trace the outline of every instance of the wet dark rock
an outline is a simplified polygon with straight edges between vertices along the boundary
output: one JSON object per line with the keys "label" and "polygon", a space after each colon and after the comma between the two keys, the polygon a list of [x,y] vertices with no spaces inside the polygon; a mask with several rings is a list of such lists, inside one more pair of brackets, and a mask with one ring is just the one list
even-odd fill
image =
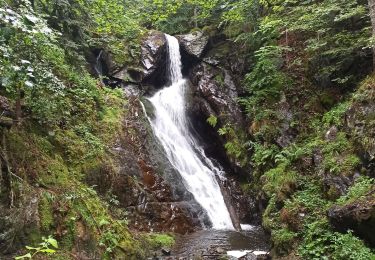
{"label": "wet dark rock", "polygon": [[375,246],[375,186],[372,190],[366,197],[366,198],[355,201],[347,205],[341,206],[334,206],[328,210],[328,216],[331,223],[337,230],[341,232],[345,232],[348,230],[353,230],[355,234],[369,243],[370,245]]}
{"label": "wet dark rock", "polygon": [[225,250],[221,247],[217,247],[216,250],[217,253],[220,254],[224,254],[225,252]]}
{"label": "wet dark rock", "polygon": [[278,126],[279,128],[279,135],[276,139],[276,142],[279,146],[284,148],[290,145],[293,141],[296,135],[294,131],[290,126],[293,119],[293,114],[287,101],[285,94],[283,94],[280,101],[278,102],[277,107],[277,113],[280,115],[281,121]]}
{"label": "wet dark rock", "polygon": [[39,196],[37,193],[25,191],[26,193],[23,194],[23,199],[11,207],[4,203],[0,203],[0,255],[3,254],[12,253],[19,248],[20,245],[24,245],[28,240],[30,234],[40,235],[40,220],[38,211],[39,201]]}
{"label": "wet dark rock", "polygon": [[332,126],[326,133],[325,135],[325,139],[328,141],[332,141],[336,139],[338,131],[337,127],[336,126]]}
{"label": "wet dark rock", "polygon": [[243,116],[236,101],[238,97],[237,91],[231,75],[227,70],[223,70],[212,67],[204,63],[200,63],[190,72],[190,77],[193,87],[193,98],[191,105],[195,113],[203,113],[207,118],[212,114],[219,117],[219,122],[227,123],[240,124],[244,122]]}
{"label": "wet dark rock", "polygon": [[255,259],[260,260],[271,260],[272,259],[269,253],[265,253],[267,254],[261,254],[257,255],[257,258]]}
{"label": "wet dark rock", "polygon": [[253,252],[249,252],[245,255],[236,259],[240,260],[271,260],[271,257],[269,253],[264,252],[252,251]]}
{"label": "wet dark rock", "polygon": [[164,256],[170,256],[171,255],[171,251],[170,248],[162,248],[161,251]]}
{"label": "wet dark rock", "polygon": [[141,48],[141,52],[140,63],[136,66],[124,66],[116,70],[111,71],[110,74],[111,76],[124,82],[132,82],[137,83],[150,84],[158,86],[163,85],[166,81],[165,74],[166,62],[166,51],[167,53],[166,41],[164,33],[156,31],[150,31],[142,43]]}
{"label": "wet dark rock", "polygon": [[[217,129],[228,124],[235,128],[241,128],[244,124],[244,117],[236,101],[238,97],[235,83],[230,72],[224,69],[215,68],[205,63],[198,63],[190,72],[191,87],[188,96],[187,112],[191,122],[191,131],[197,133],[197,137],[201,142],[208,156],[216,159],[227,169],[236,173],[243,171],[239,166],[239,163],[234,158],[229,159],[223,146],[227,141],[227,137],[218,135]],[[215,128],[208,124],[206,119],[214,115],[218,120]]]}
{"label": "wet dark rock", "polygon": [[208,43],[209,37],[202,32],[198,31],[196,31],[191,33],[183,35],[176,36],[180,43],[181,47],[182,48],[189,54],[197,58],[201,58],[205,50]]}
{"label": "wet dark rock", "polygon": [[166,45],[166,39],[164,33],[156,31],[151,31],[142,45],[141,50],[141,62],[143,70],[142,73],[142,81],[147,82],[152,82],[158,85],[162,85],[165,81],[165,71],[167,62],[166,59],[167,48]]}
{"label": "wet dark rock", "polygon": [[247,223],[260,224],[261,220],[261,216],[258,212],[258,207],[257,202],[255,198],[244,193],[238,181],[233,177],[228,177],[228,179],[224,185],[228,194],[229,202],[234,209],[240,223]]}
{"label": "wet dark rock", "polygon": [[323,155],[321,150],[317,149],[316,148],[313,152],[313,164],[318,167],[320,166],[323,161]]}
{"label": "wet dark rock", "polygon": [[353,183],[353,179],[346,176],[338,175],[333,175],[329,173],[323,175],[323,184],[324,192],[329,195],[331,199],[335,199],[341,196],[346,194],[349,188]]}

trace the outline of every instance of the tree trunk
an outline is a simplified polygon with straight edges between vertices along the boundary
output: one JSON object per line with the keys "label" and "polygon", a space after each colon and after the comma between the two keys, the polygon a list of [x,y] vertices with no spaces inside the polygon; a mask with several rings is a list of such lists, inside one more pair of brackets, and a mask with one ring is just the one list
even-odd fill
{"label": "tree trunk", "polygon": [[[369,14],[371,19],[372,29],[372,37],[375,38],[375,0],[368,0],[369,10]],[[375,68],[375,44],[373,43],[372,42],[373,48],[372,46],[373,52],[373,71]],[[374,42],[374,39],[371,41]]]}

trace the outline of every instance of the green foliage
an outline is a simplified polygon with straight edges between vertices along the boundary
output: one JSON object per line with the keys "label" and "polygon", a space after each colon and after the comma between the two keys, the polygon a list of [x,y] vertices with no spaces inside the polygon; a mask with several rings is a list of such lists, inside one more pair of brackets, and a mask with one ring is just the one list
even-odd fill
{"label": "green foliage", "polygon": [[216,127],[217,123],[218,120],[216,116],[212,115],[210,115],[210,116],[207,120],[207,121],[212,127]]}
{"label": "green foliage", "polygon": [[40,219],[41,227],[41,229],[45,232],[49,232],[54,222],[53,215],[53,209],[50,200],[54,199],[48,194],[50,193],[46,193],[44,194],[43,194],[39,202],[39,211],[38,209]]}
{"label": "green foliage", "polygon": [[329,127],[333,125],[334,126],[339,127],[343,126],[344,122],[344,116],[348,109],[350,105],[350,102],[344,102],[339,104],[334,108],[329,111],[330,112],[325,113],[322,120],[323,122],[323,126],[328,129]]}
{"label": "green foliage", "polygon": [[[292,199],[292,204],[297,205],[302,208],[306,211],[307,210],[310,216],[316,216],[324,214],[329,204],[323,197],[322,189],[320,184],[313,180],[307,179],[303,181],[303,185],[302,189],[294,193]],[[287,204],[291,202],[290,200]]]}
{"label": "green foliage", "polygon": [[29,259],[33,259],[35,255],[40,254],[44,254],[51,255],[55,253],[58,248],[58,244],[56,240],[51,236],[50,236],[47,238],[43,237],[42,240],[44,241],[40,243],[38,247],[36,247],[26,246],[26,249],[30,252],[24,255],[15,257],[16,260],[20,259],[24,259],[28,258]]}
{"label": "green foliage", "polygon": [[291,248],[294,242],[294,240],[297,235],[297,234],[288,230],[284,228],[272,231],[272,241],[275,248],[278,252],[281,255],[287,253]]}
{"label": "green foliage", "polygon": [[279,153],[275,156],[275,162],[278,163],[290,164],[295,162],[299,159],[310,154],[311,152],[312,151],[308,148],[310,147],[302,146],[298,146],[295,144],[293,144],[288,147],[284,149]]}
{"label": "green foliage", "polygon": [[325,220],[319,220],[308,225],[304,235],[304,239],[302,244],[299,249],[299,253],[303,258],[312,259],[328,259],[327,255],[329,250],[328,245],[330,244],[330,240],[332,235],[328,222]]}
{"label": "green foliage", "polygon": [[325,156],[323,162],[323,167],[329,172],[335,174],[352,174],[354,169],[360,164],[360,159],[354,154],[353,147],[351,143],[344,132],[338,132],[336,137],[333,141],[325,143],[323,147],[322,151]]}
{"label": "green foliage", "polygon": [[[336,260],[345,259],[375,259],[375,254],[372,253],[370,249],[365,246],[363,242],[354,236],[351,232],[344,234],[333,232],[331,230],[328,223],[324,220],[320,220],[308,225],[306,233],[304,235],[304,240],[299,250],[300,255],[304,258],[309,259],[338,259]],[[327,256],[330,255],[330,258]]]}
{"label": "green foliage", "polygon": [[226,124],[226,125],[218,130],[219,135],[225,136],[227,140],[227,141],[224,145],[228,155],[230,156],[237,161],[238,161],[241,166],[245,166],[248,162],[248,156],[247,152],[249,147],[249,142],[246,142],[246,134],[241,130],[237,127],[233,126],[230,124]]}
{"label": "green foliage", "polygon": [[375,187],[374,184],[374,179],[368,178],[370,177],[361,176],[356,180],[354,185],[350,188],[347,194],[341,197],[337,200],[338,203],[342,205],[347,204],[362,198],[367,195],[372,191],[373,191]]}
{"label": "green foliage", "polygon": [[333,239],[333,248],[332,259],[339,260],[343,259],[360,260],[375,259],[375,255],[369,248],[365,246],[364,242],[359,239],[352,234],[352,232],[348,232],[347,234],[334,233]]}
{"label": "green foliage", "polygon": [[280,97],[282,91],[289,83],[287,76],[279,69],[282,63],[281,55],[282,55],[283,48],[273,45],[261,47],[255,54],[257,61],[252,71],[246,75],[245,83],[250,97],[242,98],[240,99],[240,103],[244,105],[249,117],[253,118],[258,121],[272,118],[272,114],[267,114],[267,109],[264,108],[266,104],[277,102]]}
{"label": "green foliage", "polygon": [[280,149],[275,145],[265,146],[266,145],[261,145],[257,142],[253,142],[252,144],[253,150],[254,148],[254,153],[252,157],[252,163],[257,167],[272,166],[278,154]]}
{"label": "green foliage", "polygon": [[264,183],[263,188],[266,194],[270,197],[276,193],[276,198],[280,201],[284,200],[294,192],[297,183],[298,173],[287,169],[287,165],[281,164],[276,167],[266,172],[262,177],[263,183]]}
{"label": "green foliage", "polygon": [[168,234],[166,234],[150,233],[147,238],[148,242],[153,249],[156,249],[164,247],[171,247],[174,245],[175,241],[174,237]]}
{"label": "green foliage", "polygon": [[208,24],[213,23],[219,23],[220,14],[221,14],[222,5],[226,1],[216,0],[210,0],[206,1],[196,0],[173,0],[169,1],[155,0],[147,0],[143,6],[146,11],[145,14],[144,19],[153,25],[153,27],[165,32],[172,34],[185,33],[196,27],[203,27]]}

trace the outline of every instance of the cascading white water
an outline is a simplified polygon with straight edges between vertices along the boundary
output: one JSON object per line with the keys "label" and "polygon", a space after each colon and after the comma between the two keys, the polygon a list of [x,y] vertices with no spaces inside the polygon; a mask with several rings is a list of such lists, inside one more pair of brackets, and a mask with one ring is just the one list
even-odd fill
{"label": "cascading white water", "polygon": [[181,57],[179,48],[179,44],[176,38],[166,34],[169,57],[168,74],[171,85],[162,89],[148,100],[153,104],[155,111],[155,118],[150,122],[154,132],[162,144],[171,163],[184,179],[186,188],[191,192],[198,203],[206,210],[214,229],[234,229],[230,215],[227,208],[219,185],[216,179],[215,173],[219,174],[220,170],[214,166],[212,162],[206,157],[193,136],[189,133],[185,109],[185,91],[188,85],[181,72]]}

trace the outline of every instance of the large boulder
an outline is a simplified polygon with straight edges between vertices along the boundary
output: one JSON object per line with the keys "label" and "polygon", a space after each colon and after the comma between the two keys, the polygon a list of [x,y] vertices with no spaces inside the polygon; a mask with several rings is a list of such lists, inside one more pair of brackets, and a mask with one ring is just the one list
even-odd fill
{"label": "large boulder", "polygon": [[373,246],[375,246],[375,189],[373,189],[371,193],[366,196],[366,198],[355,201],[347,205],[341,206],[334,206],[328,210],[328,216],[331,223],[337,230],[341,232],[345,232],[348,230],[353,230],[355,234],[363,239]]}
{"label": "large boulder", "polygon": [[203,55],[209,40],[209,37],[202,32],[200,31],[196,31],[188,34],[176,36],[177,40],[178,39],[183,50],[187,52],[188,54],[193,56],[199,59],[203,57],[201,56]]}
{"label": "large boulder", "polygon": [[149,31],[144,37],[141,43],[140,50],[139,64],[129,64],[124,62],[123,64],[116,62],[112,54],[103,48],[97,48],[87,55],[87,59],[91,65],[91,73],[97,76],[105,76],[108,78],[104,83],[109,84],[114,83],[119,86],[119,83],[132,83],[141,84],[155,83],[156,85],[160,85],[164,83],[166,79],[165,80],[166,56],[166,39],[164,33],[157,31]]}
{"label": "large boulder", "polygon": [[165,79],[163,75],[165,74],[166,60],[166,39],[164,33],[157,31],[150,31],[142,42],[141,47],[140,63],[136,66],[125,66],[115,71],[112,71],[111,76],[118,79],[128,82],[142,83],[157,81],[164,81]]}

